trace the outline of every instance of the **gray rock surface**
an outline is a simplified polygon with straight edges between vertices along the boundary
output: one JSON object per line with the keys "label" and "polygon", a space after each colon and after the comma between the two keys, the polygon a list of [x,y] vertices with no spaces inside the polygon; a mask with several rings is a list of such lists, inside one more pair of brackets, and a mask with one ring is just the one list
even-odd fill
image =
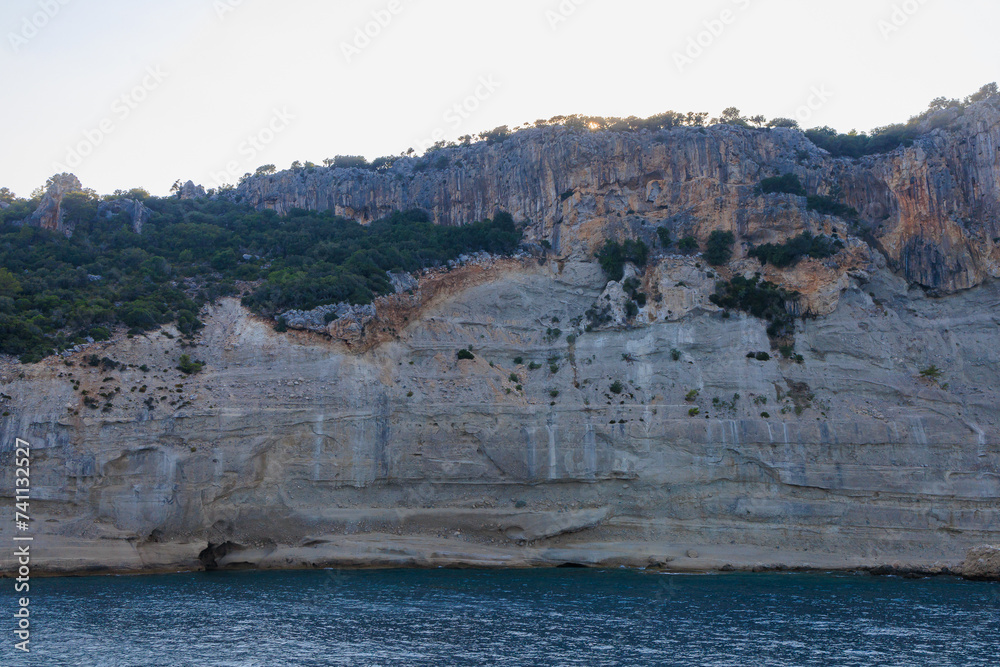
{"label": "gray rock surface", "polygon": [[830,218],[806,211],[806,198],[787,195],[755,196],[761,178],[795,172],[811,194],[828,195],[860,211],[863,230],[910,281],[944,294],[981,284],[986,278],[1000,275],[1000,97],[975,104],[938,129],[928,121],[925,134],[907,148],[861,159],[834,158],[808,141],[801,132],[786,129],[752,130],[725,125],[706,128],[679,128],[655,133],[579,132],[557,127],[520,131],[502,143],[443,149],[424,159],[400,159],[385,173],[351,169],[296,170],[249,178],[237,193],[255,206],[286,213],[293,208],[328,211],[366,222],[412,207],[426,209],[440,224],[457,225],[492,217],[500,209],[533,223],[530,232],[534,241],[548,240],[562,254],[575,242],[593,240],[597,235],[564,239],[567,227],[597,225],[604,229],[646,226],[650,239],[656,225],[668,225],[676,238],[692,233],[703,241],[713,230],[728,230],[756,243],[783,239],[789,233],[830,223]]}
{"label": "gray rock surface", "polygon": [[[524,260],[489,269],[471,265],[446,275],[435,293],[379,344],[360,350],[304,332],[278,333],[230,299],[211,310],[194,355],[208,366],[191,378],[173,370],[183,350],[175,339],[154,335],[91,345],[67,369],[62,360],[0,369],[7,416],[0,424],[2,447],[23,436],[33,444],[33,504],[39,572],[150,571],[217,566],[278,568],[324,566],[419,565],[531,566],[573,563],[697,570],[770,567],[960,569],[970,549],[1000,541],[999,285],[995,280],[947,298],[931,298],[882,267],[872,269],[864,286],[851,282],[828,315],[800,322],[796,338],[806,363],[747,360],[746,352],[770,346],[761,321],[697,308],[675,319],[584,333],[570,325],[600,297],[606,283],[595,263]],[[108,413],[85,407],[73,379],[92,394],[115,395]],[[94,352],[131,365],[110,375],[81,361]],[[651,273],[691,272],[690,258],[666,258]],[[0,489],[14,489],[12,467],[0,468]],[[938,380],[923,379],[919,372],[934,363],[945,372]],[[545,335],[557,317],[564,335],[555,341]],[[456,350],[472,346],[476,359],[457,361]],[[10,540],[11,525],[0,521],[0,540]],[[620,395],[608,389],[617,380],[625,387]]]}
{"label": "gray rock surface", "polygon": [[98,207],[98,215],[109,219],[115,215],[123,213],[129,217],[131,227],[136,234],[141,233],[145,224],[151,217],[152,211],[138,200],[122,198],[106,202],[101,202]]}
{"label": "gray rock surface", "polygon": [[203,198],[207,196],[205,188],[201,185],[195,185],[193,181],[189,180],[181,186],[178,195],[181,200]]}
{"label": "gray rock surface", "polygon": [[65,226],[65,213],[62,209],[63,200],[69,193],[83,191],[83,187],[76,175],[68,174],[59,174],[52,177],[51,182],[37,209],[25,222],[31,225],[61,232],[69,235],[73,232]]}

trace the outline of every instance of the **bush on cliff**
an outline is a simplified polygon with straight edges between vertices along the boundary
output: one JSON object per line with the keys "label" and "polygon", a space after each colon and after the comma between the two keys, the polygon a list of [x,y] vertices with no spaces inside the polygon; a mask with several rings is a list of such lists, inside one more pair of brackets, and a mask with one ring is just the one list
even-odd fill
{"label": "bush on cliff", "polygon": [[720,266],[728,263],[733,253],[733,247],[735,243],[735,237],[733,233],[728,231],[713,231],[706,243],[706,249],[704,255],[705,260],[710,264],[714,266]]}
{"label": "bush on cliff", "polygon": [[787,173],[781,176],[768,178],[762,180],[758,187],[758,194],[764,194],[783,193],[798,196],[806,196],[807,193],[798,176],[791,173]]}
{"label": "bush on cliff", "polygon": [[794,332],[794,317],[788,312],[787,305],[798,297],[797,293],[787,291],[768,281],[763,281],[757,276],[748,279],[738,275],[729,281],[719,281],[716,285],[716,292],[709,297],[713,304],[729,310],[739,310],[769,322],[767,332],[770,338],[777,339],[789,335]]}
{"label": "bush on cliff", "polygon": [[621,281],[624,275],[624,266],[626,262],[630,262],[641,268],[645,266],[648,260],[649,248],[643,241],[630,239],[621,243],[614,241],[607,241],[597,255],[599,263],[609,279],[613,281]]}
{"label": "bush on cliff", "polygon": [[809,231],[780,244],[765,244],[751,249],[748,254],[752,257],[756,258],[763,264],[769,263],[778,268],[784,268],[795,265],[804,257],[823,258],[830,257],[844,247],[843,242],[824,236],[813,236]]}

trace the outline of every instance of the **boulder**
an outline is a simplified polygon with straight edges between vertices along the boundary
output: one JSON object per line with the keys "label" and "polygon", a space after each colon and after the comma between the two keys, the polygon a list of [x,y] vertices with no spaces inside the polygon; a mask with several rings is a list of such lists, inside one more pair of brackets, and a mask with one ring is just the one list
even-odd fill
{"label": "boulder", "polygon": [[969,579],[986,580],[1000,580],[1000,546],[981,546],[969,550],[961,569],[961,575]]}

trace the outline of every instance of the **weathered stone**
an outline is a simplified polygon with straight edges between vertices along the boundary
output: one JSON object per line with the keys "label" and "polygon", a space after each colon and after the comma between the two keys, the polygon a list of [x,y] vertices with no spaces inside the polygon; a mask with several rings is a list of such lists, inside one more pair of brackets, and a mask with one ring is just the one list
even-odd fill
{"label": "weathered stone", "polygon": [[504,209],[519,220],[532,220],[531,238],[549,240],[562,256],[593,251],[593,241],[628,231],[632,236],[645,230],[652,243],[654,226],[668,225],[678,238],[691,233],[703,241],[712,230],[731,230],[742,240],[754,243],[783,240],[794,232],[836,228],[845,236],[846,222],[807,211],[805,199],[788,195],[756,196],[754,190],[762,178],[791,172],[798,175],[811,194],[832,195],[861,212],[862,224],[888,258],[910,281],[944,294],[968,288],[1000,273],[1000,183],[1000,97],[972,105],[943,128],[930,129],[910,147],[858,160],[834,158],[808,141],[801,132],[786,129],[756,130],[733,127],[681,128],[655,133],[583,133],[554,127],[518,132],[502,143],[445,149],[438,154],[449,158],[447,167],[438,170],[426,159],[400,159],[385,173],[338,168],[250,177],[237,192],[251,204],[285,213],[294,208],[329,211],[366,222],[413,207],[427,210],[439,224],[455,225],[478,221]]}
{"label": "weathered stone", "polygon": [[122,198],[106,202],[101,202],[98,207],[98,215],[109,219],[115,215],[123,213],[129,217],[131,227],[135,233],[139,234],[152,215],[152,211],[138,200]]}
{"label": "weathered stone", "polygon": [[1000,546],[980,546],[970,550],[960,570],[963,576],[971,579],[1000,580]]}
{"label": "weathered stone", "polygon": [[62,232],[68,236],[72,233],[72,229],[68,229],[65,225],[65,213],[62,209],[62,203],[65,196],[73,192],[82,191],[83,186],[74,174],[60,174],[52,177],[51,182],[37,209],[25,222],[28,224],[46,229]]}
{"label": "weathered stone", "polygon": [[180,199],[184,200],[202,198],[207,196],[205,188],[201,185],[195,185],[193,181],[189,180],[181,186],[178,194]]}

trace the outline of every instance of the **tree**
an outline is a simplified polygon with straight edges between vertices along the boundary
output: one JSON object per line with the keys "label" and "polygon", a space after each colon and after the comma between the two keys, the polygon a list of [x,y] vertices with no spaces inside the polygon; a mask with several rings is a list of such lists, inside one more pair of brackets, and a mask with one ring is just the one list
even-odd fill
{"label": "tree", "polygon": [[0,267],[0,296],[12,297],[21,291],[21,285],[17,278],[6,268]]}
{"label": "tree", "polygon": [[714,266],[724,265],[729,261],[732,256],[735,240],[734,233],[727,231],[713,231],[709,237],[704,255],[705,260],[710,264]]}
{"label": "tree", "polygon": [[721,123],[741,126],[745,127],[749,125],[746,120],[742,115],[740,110],[735,107],[729,107],[723,111],[720,120]]}
{"label": "tree", "polygon": [[174,182],[170,188],[170,192],[178,196],[179,197],[182,186],[182,181],[179,179]]}
{"label": "tree", "polygon": [[277,170],[275,164],[269,164],[258,167],[253,176],[260,176],[271,175],[275,174]]}
{"label": "tree", "polygon": [[337,168],[351,168],[366,169],[370,167],[367,159],[363,156],[339,155],[334,158],[333,166]]}
{"label": "tree", "polygon": [[758,128],[763,127],[767,119],[762,115],[755,115],[749,119],[749,122],[753,124]]}
{"label": "tree", "polygon": [[15,194],[5,186],[0,189],[0,201],[8,203],[14,202],[17,198]]}
{"label": "tree", "polygon": [[657,232],[662,248],[667,248],[671,246],[673,242],[669,230],[664,227],[658,227]]}
{"label": "tree", "polygon": [[782,128],[799,129],[799,124],[797,120],[786,118],[775,118],[768,122],[768,128]]}
{"label": "tree", "polygon": [[687,236],[678,241],[678,248],[683,252],[691,252],[697,250],[698,244],[697,240],[692,236]]}
{"label": "tree", "polygon": [[967,98],[966,103],[969,104],[983,101],[992,97],[998,95],[998,87],[996,82],[985,85],[976,93]]}

